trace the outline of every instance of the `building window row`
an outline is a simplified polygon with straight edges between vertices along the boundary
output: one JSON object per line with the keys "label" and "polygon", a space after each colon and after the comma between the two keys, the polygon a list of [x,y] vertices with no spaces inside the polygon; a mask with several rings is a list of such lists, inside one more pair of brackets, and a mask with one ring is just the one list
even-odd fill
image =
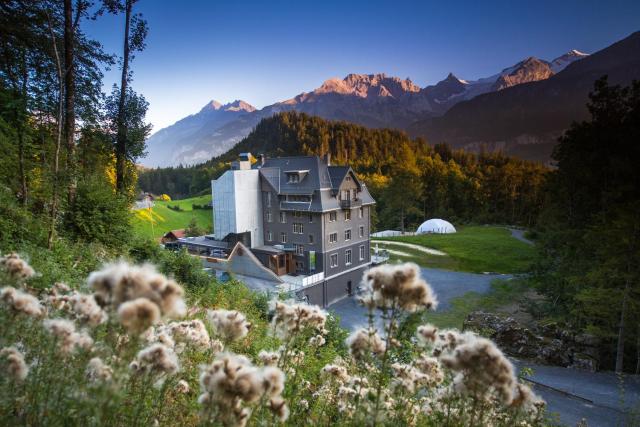
{"label": "building window row", "polygon": [[336,221],[337,219],[337,212],[335,211],[333,211],[329,213],[329,221],[332,222]]}
{"label": "building window row", "polygon": [[345,265],[347,265],[347,266],[352,264],[352,251],[353,250],[349,249],[345,251]]}
{"label": "building window row", "polygon": [[360,226],[359,227],[359,237],[362,238],[364,237],[364,226],[362,225]]}
{"label": "building window row", "polygon": [[360,261],[364,260],[366,258],[365,254],[365,245],[361,245],[359,248],[359,257]]}
{"label": "building window row", "polygon": [[336,243],[337,241],[337,232],[336,232],[329,234],[329,243]]}
{"label": "building window row", "polygon": [[333,268],[337,267],[338,265],[338,254],[336,253],[330,255],[330,267]]}
{"label": "building window row", "polygon": [[294,251],[296,255],[304,255],[304,245],[300,244],[294,244]]}
{"label": "building window row", "polygon": [[284,223],[288,222],[286,220],[286,212],[282,211],[281,211],[279,215],[280,217],[280,223]]}
{"label": "building window row", "polygon": [[280,239],[281,243],[287,243],[287,236],[286,232],[281,232],[281,236],[280,236],[281,238]]}
{"label": "building window row", "polygon": [[345,241],[350,241],[351,239],[351,229],[348,229],[344,231],[344,237]]}
{"label": "building window row", "polygon": [[296,234],[303,234],[304,232],[304,227],[302,223],[293,223],[293,233]]}

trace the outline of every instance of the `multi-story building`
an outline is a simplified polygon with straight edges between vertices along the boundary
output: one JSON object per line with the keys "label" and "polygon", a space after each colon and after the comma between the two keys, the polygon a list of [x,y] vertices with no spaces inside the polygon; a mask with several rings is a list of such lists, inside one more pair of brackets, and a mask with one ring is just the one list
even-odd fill
{"label": "multi-story building", "polygon": [[305,156],[267,159],[263,157],[252,166],[248,152],[217,180],[213,182],[214,234],[217,239],[243,242],[264,265],[287,283],[297,284],[296,292],[311,302],[326,305],[355,291],[366,268],[371,264],[370,247],[370,214],[375,202],[365,186],[349,166],[331,166],[329,157]]}

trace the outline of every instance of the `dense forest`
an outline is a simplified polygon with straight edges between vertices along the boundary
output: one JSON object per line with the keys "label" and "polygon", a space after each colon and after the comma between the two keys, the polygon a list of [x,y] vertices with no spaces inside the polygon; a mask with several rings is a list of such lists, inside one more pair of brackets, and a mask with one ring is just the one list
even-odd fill
{"label": "dense forest", "polygon": [[507,157],[498,153],[482,153],[478,155],[452,150],[445,145],[430,146],[422,139],[411,139],[403,132],[385,129],[371,129],[345,122],[334,122],[296,112],[284,112],[261,121],[254,131],[227,153],[198,166],[154,169],[141,171],[138,183],[141,189],[155,193],[166,193],[176,198],[210,191],[210,180],[220,175],[241,152],[274,156],[331,154],[332,164],[350,164],[365,181],[378,202],[378,228],[413,229],[427,217],[444,217],[454,221],[470,221],[532,225],[541,209],[543,198],[542,186],[548,169],[539,164]]}
{"label": "dense forest", "polygon": [[640,82],[634,82],[631,87],[608,86],[606,79],[600,79],[590,97],[589,110],[591,117],[589,121],[573,124],[561,139],[554,153],[558,168],[551,173],[546,191],[548,198],[538,224],[541,258],[534,272],[538,289],[549,298],[540,308],[543,315],[568,321],[569,326],[594,335],[601,339],[605,367],[640,373],[640,167]]}

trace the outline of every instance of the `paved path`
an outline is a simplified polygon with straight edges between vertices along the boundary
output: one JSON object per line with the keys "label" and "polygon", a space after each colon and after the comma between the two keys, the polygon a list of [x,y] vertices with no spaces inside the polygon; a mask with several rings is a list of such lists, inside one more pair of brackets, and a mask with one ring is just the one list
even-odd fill
{"label": "paved path", "polygon": [[[560,367],[539,365],[524,361],[512,360],[518,369],[526,366],[532,368],[534,372],[529,378],[534,382],[534,391],[547,401],[548,412],[557,414],[562,423],[574,427],[583,417],[587,420],[589,427],[640,426],[640,376],[625,376],[622,383],[613,372],[599,372],[595,373]],[[636,417],[634,421],[629,413],[636,410]]]}
{"label": "paved path", "polygon": [[385,240],[372,239],[372,243],[383,245],[393,245],[400,246],[412,249],[432,255],[442,256],[446,256],[446,253],[438,250],[426,247],[421,245],[408,243],[404,242]]}
{"label": "paved path", "polygon": [[[555,414],[561,423],[568,426],[575,426],[582,418],[586,418],[590,427],[640,426],[640,414],[632,421],[629,414],[630,407],[640,413],[640,379],[636,376],[626,377],[624,385],[624,393],[615,374],[607,372],[594,373],[559,367],[539,365],[524,361],[512,360],[517,368],[530,367],[534,372],[530,378],[534,383],[535,392],[547,401],[549,414]],[[508,275],[462,273],[430,268],[422,268],[423,277],[430,283],[440,302],[438,311],[450,309],[451,299],[462,295],[470,291],[485,293],[489,290],[491,281],[497,278],[510,279]],[[340,316],[342,326],[350,330],[367,325],[366,312],[353,298],[346,298],[327,308]],[[377,318],[376,323],[379,329],[381,320]],[[620,399],[624,395],[624,405]]]}
{"label": "paved path", "polygon": [[[449,309],[452,298],[461,296],[471,291],[482,293],[486,293],[490,288],[491,281],[495,279],[509,279],[513,276],[501,274],[480,274],[456,272],[432,268],[421,268],[423,276],[431,286],[437,296],[439,303],[437,312]],[[341,316],[341,325],[345,328],[350,330],[366,325],[367,321],[366,314],[366,310],[356,303],[355,298],[345,298],[333,304],[327,310],[332,311]]]}
{"label": "paved path", "polygon": [[510,230],[512,237],[516,238],[516,239],[521,241],[530,245],[534,245],[534,242],[524,237],[525,230],[512,228],[507,228]]}

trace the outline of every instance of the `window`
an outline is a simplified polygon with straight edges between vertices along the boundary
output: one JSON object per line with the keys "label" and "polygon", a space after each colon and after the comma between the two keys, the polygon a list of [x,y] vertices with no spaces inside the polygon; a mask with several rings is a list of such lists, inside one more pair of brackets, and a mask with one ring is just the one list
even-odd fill
{"label": "window", "polygon": [[308,215],[309,221],[309,223],[313,223],[313,214],[309,213]]}
{"label": "window", "polygon": [[300,244],[294,244],[294,251],[296,255],[304,255],[304,245]]}
{"label": "window", "polygon": [[350,198],[350,190],[343,190],[341,193],[341,200],[349,200]]}
{"label": "window", "polygon": [[286,212],[282,212],[281,210],[280,215],[280,222],[282,223],[286,223]]}
{"label": "window", "polygon": [[360,238],[364,237],[364,226],[362,225],[360,226],[359,227],[359,236]]}
{"label": "window", "polygon": [[272,231],[268,231],[267,234],[267,240],[269,241],[273,241],[273,235]]}
{"label": "window", "polygon": [[337,267],[338,265],[338,255],[337,253],[330,255],[330,267],[333,268]]}
{"label": "window", "polygon": [[271,203],[272,197],[271,192],[267,192],[266,199],[267,197],[266,203],[267,201],[267,207],[271,207]]}
{"label": "window", "polygon": [[361,207],[359,209],[359,218],[362,219],[364,215],[364,209],[365,208]]}
{"label": "window", "polygon": [[272,222],[272,214],[271,210],[267,210],[267,222]]}
{"label": "window", "polygon": [[336,221],[337,219],[337,212],[334,211],[329,213],[329,221],[332,222]]}
{"label": "window", "polygon": [[287,195],[285,199],[289,202],[310,202],[311,200],[310,196],[304,195]]}
{"label": "window", "polygon": [[351,182],[351,176],[347,175],[345,178],[345,180],[349,182],[350,180]]}
{"label": "window", "polygon": [[299,181],[299,175],[296,173],[291,173],[287,174],[287,182],[290,183],[298,183]]}
{"label": "window", "polygon": [[347,241],[351,240],[351,229],[348,229],[344,231],[344,235],[345,241]]}
{"label": "window", "polygon": [[346,210],[344,213],[345,217],[345,221],[347,221],[351,220],[351,210]]}
{"label": "window", "polygon": [[287,241],[287,236],[286,232],[281,232],[281,243],[286,243]]}
{"label": "window", "polygon": [[313,244],[314,242],[314,236],[313,234],[309,234],[309,244]]}
{"label": "window", "polygon": [[301,223],[293,223],[293,233],[298,234],[302,234],[304,233],[303,224]]}
{"label": "window", "polygon": [[329,243],[336,243],[337,241],[337,232],[336,232],[329,234]]}
{"label": "window", "polygon": [[353,200],[357,200],[357,191],[356,189],[352,189],[352,198]]}
{"label": "window", "polygon": [[361,261],[365,259],[365,246],[363,245],[362,244],[359,248],[359,258]]}
{"label": "window", "polygon": [[349,249],[345,251],[345,265],[350,265],[352,262],[352,251],[353,250]]}

